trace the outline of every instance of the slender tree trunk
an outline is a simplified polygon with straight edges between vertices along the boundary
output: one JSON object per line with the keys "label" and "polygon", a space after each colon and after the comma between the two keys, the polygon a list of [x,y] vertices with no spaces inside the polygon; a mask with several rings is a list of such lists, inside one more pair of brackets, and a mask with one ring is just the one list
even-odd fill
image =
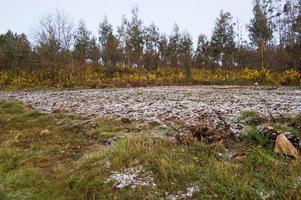
{"label": "slender tree trunk", "polygon": [[264,64],[264,45],[262,42],[260,50],[261,48],[260,52],[261,50],[261,69],[264,70],[265,69]]}

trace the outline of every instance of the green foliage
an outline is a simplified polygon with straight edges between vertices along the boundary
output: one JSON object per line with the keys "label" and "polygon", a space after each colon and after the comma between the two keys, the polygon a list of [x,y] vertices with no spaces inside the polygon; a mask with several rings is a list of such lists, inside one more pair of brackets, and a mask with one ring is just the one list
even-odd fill
{"label": "green foliage", "polygon": [[254,0],[254,6],[253,11],[254,17],[250,22],[249,28],[250,36],[251,39],[253,43],[257,45],[257,47],[262,48],[262,44],[264,46],[272,39],[273,35],[273,28],[269,19],[269,15],[272,10],[270,10],[271,3],[270,1]]}
{"label": "green foliage", "polygon": [[273,128],[274,126],[274,128],[283,132],[288,132],[292,134],[300,137],[301,135],[299,131],[294,128],[287,125],[285,124],[278,123],[274,124]]}
{"label": "green foliage", "polygon": [[233,57],[235,52],[234,31],[233,23],[231,14],[229,12],[223,13],[225,12],[221,11],[219,18],[217,18],[216,24],[214,28],[213,34],[211,39],[212,53],[214,60],[215,65],[219,66],[220,64],[218,63],[222,62],[222,65],[226,67],[233,66],[234,62],[233,61]]}
{"label": "green foliage", "polygon": [[99,41],[101,45],[101,56],[102,60],[105,70],[106,74],[110,77],[115,71],[116,64],[117,64],[120,59],[121,55],[121,52],[119,48],[119,43],[118,39],[114,36],[112,27],[108,22],[106,17],[103,22],[99,25]]}
{"label": "green foliage", "polygon": [[295,118],[296,122],[301,124],[301,113],[299,113]]}
{"label": "green foliage", "polygon": [[258,125],[265,121],[264,120],[260,115],[258,112],[251,110],[247,111],[245,111],[241,113],[241,117],[240,117],[244,122],[245,124],[250,125]]}
{"label": "green foliage", "polygon": [[251,142],[265,147],[269,145],[270,143],[269,139],[263,134],[254,126],[248,126],[245,130],[245,135],[248,139]]}
{"label": "green foliage", "polygon": [[20,105],[20,103],[12,101],[13,102],[6,102],[2,101],[2,103],[0,100],[0,113],[11,114],[20,114],[24,112],[25,111],[24,106]]}
{"label": "green foliage", "polygon": [[252,118],[253,117],[257,117],[258,115],[258,113],[257,112],[253,110],[248,110],[250,111],[245,111],[241,113],[242,120],[243,119]]}
{"label": "green foliage", "polygon": [[93,43],[91,36],[91,32],[87,30],[85,23],[82,21],[80,21],[79,24],[76,35],[75,34],[74,54],[75,60],[81,65],[85,65],[86,61],[86,59],[90,59],[93,60],[93,56],[91,55],[93,51],[94,46]]}

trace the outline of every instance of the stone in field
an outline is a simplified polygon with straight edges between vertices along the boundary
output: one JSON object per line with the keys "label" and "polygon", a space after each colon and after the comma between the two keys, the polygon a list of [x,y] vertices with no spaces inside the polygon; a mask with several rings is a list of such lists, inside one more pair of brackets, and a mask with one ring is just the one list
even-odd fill
{"label": "stone in field", "polygon": [[275,145],[274,150],[277,153],[282,153],[282,154],[294,157],[298,159],[300,159],[300,153],[292,144],[287,138],[284,134],[280,134],[279,136],[278,134]]}

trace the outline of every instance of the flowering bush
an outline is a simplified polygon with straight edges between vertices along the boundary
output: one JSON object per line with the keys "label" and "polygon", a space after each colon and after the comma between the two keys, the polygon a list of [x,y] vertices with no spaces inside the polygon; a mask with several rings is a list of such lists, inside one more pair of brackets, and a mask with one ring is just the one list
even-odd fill
{"label": "flowering bush", "polygon": [[188,81],[185,76],[185,70],[180,68],[160,67],[153,71],[149,71],[144,68],[126,68],[120,66],[116,68],[116,72],[108,76],[104,70],[98,67],[89,66],[80,68],[75,68],[71,66],[58,70],[57,76],[52,76],[51,71],[37,70],[31,73],[27,71],[20,71],[16,76],[4,71],[0,71],[0,87],[11,86],[18,88],[33,87],[65,87],[69,88],[76,87],[83,87],[92,88],[112,86],[122,87],[127,86],[169,85],[182,84],[253,84],[257,82],[260,84],[277,85],[301,85],[301,74],[296,70],[292,69],[280,72],[270,71],[271,70],[252,69],[248,68],[242,69],[227,70],[219,68],[217,69],[192,68],[190,78]]}
{"label": "flowering bush", "polygon": [[280,77],[279,83],[283,85],[300,85],[301,81],[301,76],[299,72],[295,70],[291,69],[289,70],[287,70],[282,73]]}

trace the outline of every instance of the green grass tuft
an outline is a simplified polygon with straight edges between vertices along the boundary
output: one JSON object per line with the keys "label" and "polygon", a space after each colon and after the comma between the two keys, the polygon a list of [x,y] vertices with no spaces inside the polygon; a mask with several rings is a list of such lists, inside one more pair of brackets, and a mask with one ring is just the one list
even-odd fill
{"label": "green grass tuft", "polygon": [[244,134],[249,142],[254,143],[254,144],[266,147],[266,146],[270,145],[270,143],[269,139],[256,128],[256,126],[254,126],[250,125],[252,126],[247,126],[245,129]]}
{"label": "green grass tuft", "polygon": [[25,107],[17,102],[15,101],[7,102],[4,101],[0,102],[0,113],[11,114],[20,114],[25,112]]}
{"label": "green grass tuft", "polygon": [[256,125],[260,124],[265,121],[264,120],[260,115],[258,112],[250,110],[251,111],[245,111],[241,113],[241,115],[240,119],[244,121],[246,123],[244,124],[252,125]]}

